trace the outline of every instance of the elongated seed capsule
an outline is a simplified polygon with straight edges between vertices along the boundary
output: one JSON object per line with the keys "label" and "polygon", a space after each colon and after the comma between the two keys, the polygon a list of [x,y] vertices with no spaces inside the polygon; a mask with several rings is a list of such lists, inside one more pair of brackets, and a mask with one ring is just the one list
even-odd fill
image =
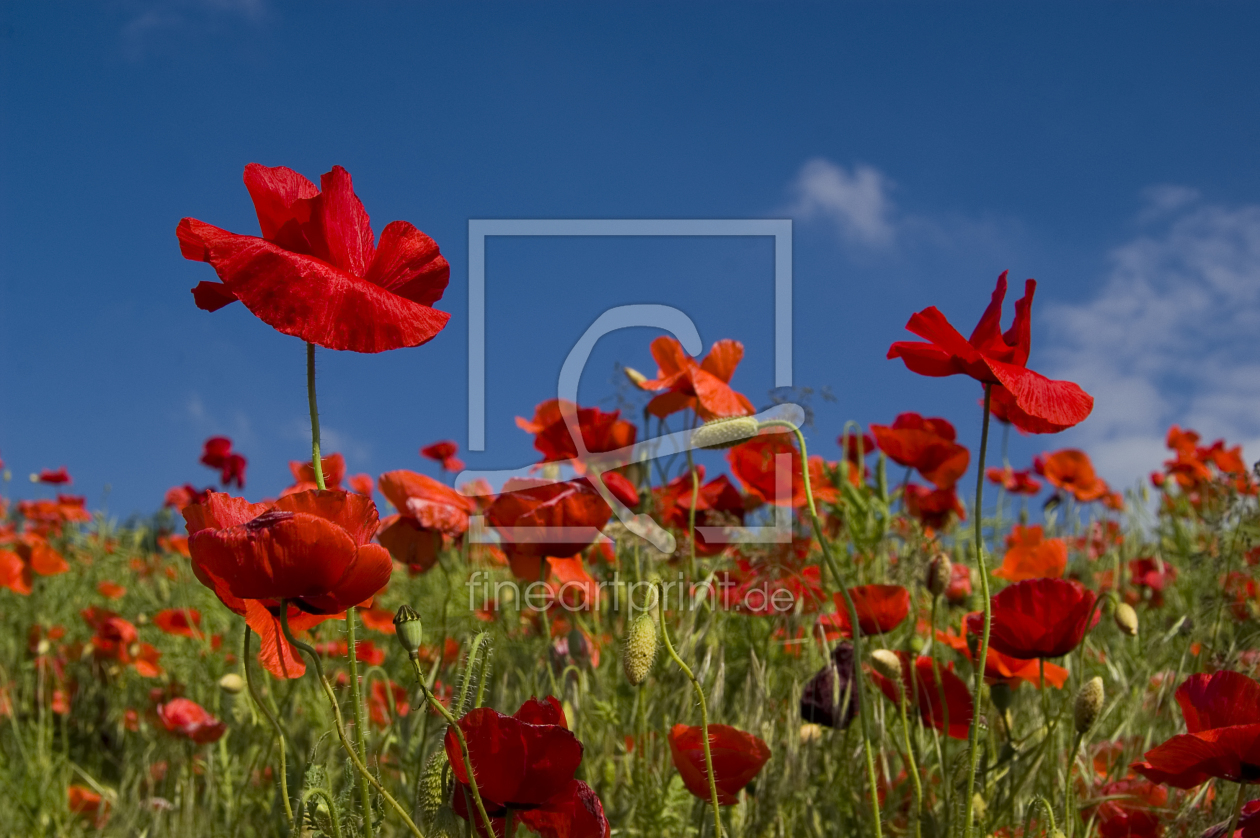
{"label": "elongated seed capsule", "polygon": [[1102,709],[1105,696],[1102,678],[1096,676],[1082,686],[1077,694],[1074,707],[1074,719],[1076,731],[1081,734],[1088,732],[1097,719]]}
{"label": "elongated seed capsule", "polygon": [[691,442],[696,447],[704,449],[722,449],[731,447],[758,434],[759,424],[755,418],[746,416],[720,418],[704,423],[692,433]]}
{"label": "elongated seed capsule", "polygon": [[657,650],[658,640],[655,623],[650,614],[644,613],[635,618],[628,632],[623,653],[623,669],[629,683],[633,686],[637,686],[645,680],[653,665]]}
{"label": "elongated seed capsule", "polygon": [[933,597],[940,597],[947,590],[952,579],[952,563],[947,553],[941,552],[934,557],[929,565],[926,580],[926,586]]}
{"label": "elongated seed capsule", "polygon": [[446,788],[443,779],[449,765],[445,750],[438,748],[426,763],[417,784],[418,809],[422,825],[427,829],[432,829],[439,810],[447,801]]}
{"label": "elongated seed capsule", "polygon": [[1125,634],[1132,637],[1137,635],[1139,626],[1138,617],[1136,611],[1127,603],[1122,602],[1117,604],[1114,615],[1114,621],[1118,628]]}

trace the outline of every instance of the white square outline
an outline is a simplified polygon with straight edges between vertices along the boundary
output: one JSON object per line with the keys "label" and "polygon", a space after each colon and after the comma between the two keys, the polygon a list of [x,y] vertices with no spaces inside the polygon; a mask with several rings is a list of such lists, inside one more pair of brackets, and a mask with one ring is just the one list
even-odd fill
{"label": "white square outline", "polygon": [[573,237],[582,236],[707,237],[724,236],[767,236],[775,239],[774,347],[776,388],[792,386],[792,219],[469,219],[468,224],[468,365],[468,451],[485,451],[485,240],[487,236]]}

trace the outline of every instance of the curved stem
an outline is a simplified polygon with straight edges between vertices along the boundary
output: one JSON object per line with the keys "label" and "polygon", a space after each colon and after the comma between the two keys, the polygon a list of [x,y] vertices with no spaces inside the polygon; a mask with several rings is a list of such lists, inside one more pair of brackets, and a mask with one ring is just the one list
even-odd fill
{"label": "curved stem", "polygon": [[320,433],[315,382],[315,345],[309,341],[306,345],[307,353],[307,385],[312,437],[312,465],[318,489],[322,490],[326,489],[322,466],[320,446]]}
{"label": "curved stem", "polygon": [[708,780],[715,830],[715,838],[722,838],[722,830],[719,801],[709,739],[707,706],[702,686],[689,666],[679,657],[671,642],[665,621],[665,609],[662,602],[659,612],[661,635],[668,653],[690,681],[698,698],[701,716],[701,727],[706,773]]}
{"label": "curved stem", "polygon": [[280,622],[284,636],[289,643],[307,654],[316,670],[317,678],[334,713],[335,729],[343,749],[360,775],[371,784],[404,821],[415,838],[425,838],[406,811],[367,768],[359,758],[346,733],[340,708],[335,695],[324,674],[320,657],[311,646],[293,637],[288,624],[287,613],[288,605],[287,601],[281,601]]}
{"label": "curved stem", "polygon": [[328,808],[330,821],[334,838],[341,838],[341,826],[334,801],[329,792],[322,788],[310,788],[301,795],[299,806],[299,812],[305,811],[312,797],[319,797],[324,800]]}
{"label": "curved stem", "polygon": [[496,834],[481,797],[474,772],[470,755],[465,737],[457,721],[447,708],[435,697],[426,684],[421,672],[418,657],[413,655],[410,660],[420,687],[430,705],[442,715],[455,735],[460,748],[473,799],[487,834],[491,836]]}
{"label": "curved stem", "polygon": [[983,628],[980,646],[977,657],[978,664],[975,668],[975,684],[973,692],[973,717],[969,731],[968,774],[963,825],[964,834],[971,827],[974,805],[975,775],[979,751],[979,731],[981,700],[984,683],[984,673],[989,645],[992,609],[987,568],[984,559],[982,527],[982,507],[985,461],[990,418],[992,384],[986,382],[984,386],[984,398],[982,432],[977,470],[976,502],[973,510],[976,557],[983,603]]}
{"label": "curved stem", "polygon": [[[345,620],[347,632],[350,683],[353,706],[354,738],[360,762],[367,763],[364,726],[364,716],[357,664],[357,654],[355,606],[347,607]],[[366,783],[360,782],[360,802],[364,814],[365,832],[371,838],[373,831],[371,824],[371,800],[370,789]]]}
{"label": "curved stem", "polygon": [[783,427],[793,431],[801,449],[801,468],[806,499],[814,533],[820,544],[825,562],[845,602],[852,635],[858,715],[861,725],[870,797],[874,815],[873,823],[875,838],[882,838],[881,812],[869,723],[869,705],[866,700],[862,664],[860,623],[855,605],[833,556],[817,513],[809,475],[807,450],[803,435],[795,425],[779,420],[771,420],[761,423],[762,427]]}
{"label": "curved stem", "polygon": [[242,663],[249,692],[255,704],[261,710],[272,726],[276,735],[279,753],[279,779],[284,808],[290,824],[294,824],[294,816],[290,801],[287,787],[286,744],[284,733],[278,721],[267,706],[263,702],[256,688],[249,663],[251,657],[249,648],[252,632],[248,624],[244,632]]}

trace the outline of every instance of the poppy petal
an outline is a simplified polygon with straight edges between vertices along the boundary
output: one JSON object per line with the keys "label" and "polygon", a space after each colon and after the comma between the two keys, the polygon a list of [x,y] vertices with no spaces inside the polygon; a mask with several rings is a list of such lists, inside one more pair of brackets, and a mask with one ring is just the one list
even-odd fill
{"label": "poppy petal", "polygon": [[709,353],[700,364],[701,369],[711,374],[724,383],[729,383],[744,354],[744,348],[741,342],[730,339],[724,339],[715,342]]}
{"label": "poppy petal", "polygon": [[319,195],[319,188],[306,177],[287,167],[266,167],[256,163],[249,163],[244,170],[244,183],[254,204],[263,238],[287,246],[291,249],[299,249],[290,237],[284,237],[281,232],[287,225],[293,231],[310,222],[310,209],[309,200]]}
{"label": "poppy petal", "polygon": [[358,546],[368,544],[376,533],[379,523],[377,510],[372,500],[364,495],[336,490],[315,490],[286,495],[275,502],[273,510],[307,514],[328,520],[346,532]]}
{"label": "poppy petal", "polygon": [[365,277],[368,281],[421,305],[431,306],[442,298],[449,281],[450,271],[449,262],[440,254],[437,242],[406,221],[393,221],[383,229],[378,249]]}
{"label": "poppy petal", "polygon": [[[523,731],[526,725],[489,708],[479,708],[471,711],[457,722],[464,736],[480,794],[485,800],[501,804],[512,800],[527,768],[527,750]],[[467,784],[468,779],[463,757],[453,730],[447,730],[444,746],[454,774],[459,782]]]}
{"label": "poppy petal", "polygon": [[1010,393],[1019,409],[1026,414],[1066,428],[1071,427],[1085,420],[1093,410],[1094,398],[1073,382],[1052,380],[1021,366],[988,360],[987,364],[1003,387]]}
{"label": "poppy petal", "polygon": [[1210,729],[1242,725],[1260,724],[1260,683],[1240,673],[1227,670],[1223,670],[1210,674],[1196,674],[1187,679],[1176,691],[1175,697],[1182,710],[1189,733],[1196,733]]}

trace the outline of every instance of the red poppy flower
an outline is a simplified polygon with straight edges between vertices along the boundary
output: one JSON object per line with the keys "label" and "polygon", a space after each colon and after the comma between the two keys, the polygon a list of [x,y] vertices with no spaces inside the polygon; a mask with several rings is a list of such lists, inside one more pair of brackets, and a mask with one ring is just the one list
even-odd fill
{"label": "red poppy flower", "polygon": [[386,634],[396,634],[397,627],[393,622],[394,613],[387,609],[377,608],[361,609],[358,613],[364,625],[369,629]]}
{"label": "red poppy flower", "polygon": [[380,727],[387,727],[393,719],[407,716],[410,711],[410,699],[407,689],[390,680],[387,690],[386,684],[379,678],[373,678],[367,702],[371,722]]}
{"label": "red poppy flower", "polygon": [[[763,740],[751,734],[726,725],[710,724],[708,728],[710,752],[719,805],[735,805],[738,801],[738,794],[758,773],[771,756],[770,749]],[[709,801],[711,797],[704,753],[701,727],[675,724],[669,734],[669,743],[674,765],[678,770],[688,791],[702,800]]]}
{"label": "red poppy flower", "polygon": [[[1014,396],[1002,385],[994,385],[991,391],[990,414],[999,421],[1008,425],[1012,425],[1024,435],[1057,433],[1067,429],[1076,423],[1065,424],[1029,414],[1019,407]],[[983,398],[978,401],[983,406]]]}
{"label": "red poppy flower", "polygon": [[66,467],[63,466],[56,470],[46,469],[41,470],[33,482],[55,485],[62,485],[72,483],[72,479],[68,472]]}
{"label": "red poppy flower", "polygon": [[[1035,659],[1015,658],[1000,652],[990,645],[985,666],[985,682],[990,685],[1001,683],[1013,688],[1018,686],[1020,682],[1027,682],[1035,686],[1040,686],[1042,663]],[[974,661],[973,651],[964,633],[966,629],[964,624],[960,633],[955,633],[951,630],[935,632],[935,638],[961,654],[969,661]],[[1045,682],[1056,689],[1062,688],[1069,674],[1067,670],[1052,663],[1044,662]]]}
{"label": "red poppy flower", "polygon": [[[598,796],[586,783],[572,779],[562,790],[538,807],[517,812],[516,820],[544,838],[609,838],[611,831]],[[470,820],[469,811],[471,795],[461,790],[453,795],[453,809],[457,815],[475,824],[477,833],[482,838],[492,838],[486,831],[479,815],[474,809]],[[506,807],[494,810],[487,809],[496,838],[502,838],[506,833]]]}
{"label": "red poppy flower", "polygon": [[953,517],[961,521],[967,518],[966,511],[957,495],[955,488],[931,490],[910,482],[905,488],[904,500],[907,512],[926,527],[935,530],[942,530],[948,527]]}
{"label": "red poppy flower", "polygon": [[182,486],[178,486],[168,489],[164,497],[164,506],[172,508],[178,511],[192,503],[203,503],[212,489],[208,488],[200,490],[190,484],[185,484]]}
{"label": "red poppy flower", "polygon": [[1067,545],[1062,538],[1044,539],[1042,525],[1023,526],[1015,524],[1006,540],[1007,549],[1001,566],[992,571],[993,575],[1011,582],[1044,577],[1062,578],[1067,562]]}
{"label": "red poppy flower", "polygon": [[413,574],[426,572],[434,565],[444,542],[451,543],[462,537],[469,525],[469,515],[477,511],[475,500],[455,489],[429,477],[406,470],[395,470],[382,475],[379,480],[379,487],[388,500],[400,511],[399,515],[391,516],[383,521],[377,538],[397,561],[407,565]]}
{"label": "red poppy flower", "polygon": [[1101,785],[1093,790],[1093,797],[1102,801],[1095,806],[1082,806],[1082,818],[1096,820],[1100,838],[1161,838],[1163,831],[1161,812],[1168,804],[1167,789],[1145,780],[1129,777]]}
{"label": "red poppy flower", "polygon": [[1034,459],[1034,470],[1048,480],[1054,486],[1072,495],[1078,502],[1091,502],[1103,498],[1110,490],[1107,484],[1096,475],[1089,456],[1078,449],[1064,449],[1048,455],[1042,455]]}
{"label": "red poppy flower", "polygon": [[726,456],[733,473],[747,492],[763,502],[802,508],[806,503],[803,480],[801,476],[799,451],[789,435],[768,430],[755,437],[729,449]]}
{"label": "red poppy flower", "polygon": [[317,614],[333,614],[369,599],[388,583],[392,564],[386,549],[370,542],[378,526],[376,507],[369,498],[353,493],[318,490],[283,496],[270,508],[214,492],[206,504],[189,506],[183,511],[189,530],[193,570],[198,579],[222,597],[224,593],[240,600],[252,599],[276,603],[286,598],[302,609]]}
{"label": "red poppy flower", "polygon": [[451,440],[442,440],[420,449],[421,456],[439,462],[444,471],[456,472],[464,470],[464,462],[455,456],[459,450],[457,443]]}
{"label": "red poppy flower", "polygon": [[[523,578],[538,579],[542,557],[566,558],[575,555],[595,540],[613,512],[586,477],[564,483],[514,478],[507,481],[502,492],[486,512],[487,522],[498,531],[515,573]],[[638,505],[637,489],[617,472],[606,472],[601,477],[609,491],[626,506]]]}
{"label": "red poppy flower", "polygon": [[871,431],[880,450],[896,463],[918,470],[923,477],[940,489],[950,489],[964,473],[969,463],[969,450],[955,442],[956,432],[952,424],[941,418],[924,418],[917,413],[907,412],[898,415],[891,426],[871,425]]}
{"label": "red poppy flower", "polygon": [[[899,585],[877,585],[852,586],[849,591],[858,615],[859,626],[863,635],[887,634],[902,623],[908,615],[910,607],[909,591]],[[820,619],[820,623],[827,627],[829,637],[838,632],[838,636],[853,637],[847,607],[841,594],[836,592],[833,596],[837,611]]]}
{"label": "red poppy flower", "polygon": [[743,355],[743,344],[734,340],[720,340],[715,343],[706,357],[700,363],[686,353],[677,339],[662,335],[651,342],[651,352],[659,367],[656,379],[635,381],[641,389],[662,393],[652,399],[647,409],[660,419],[684,409],[692,409],[703,422],[722,417],[750,415],[756,411],[747,397],[733,390],[729,383]]}
{"label": "red poppy flower", "polygon": [[81,785],[68,785],[67,790],[67,801],[68,809],[73,813],[80,815],[91,815],[95,829],[102,829],[106,824],[111,806],[109,801],[102,798],[100,794],[89,788]]}
{"label": "red poppy flower", "polygon": [[[927,657],[917,657],[912,670],[910,655],[905,652],[897,652],[901,665],[902,687],[909,707],[917,709],[924,723],[956,739],[967,739],[973,715],[973,704],[968,686],[952,669]],[[898,688],[892,680],[872,671],[871,677],[890,701],[897,702],[899,698]],[[941,688],[946,696],[944,706],[941,701]]]}
{"label": "red poppy flower", "polygon": [[[743,498],[726,475],[720,475],[709,483],[704,483],[705,470],[703,465],[698,465],[696,479],[701,484],[696,495],[695,515],[696,535],[696,555],[711,556],[719,554],[729,547],[729,542],[707,542],[702,527],[730,527],[743,525],[745,511]],[[688,530],[692,505],[693,483],[690,473],[685,473],[654,491],[657,513],[662,524],[683,533]],[[679,552],[686,552],[685,547],[680,547]]]}
{"label": "red poppy flower", "polygon": [[232,443],[230,438],[220,436],[207,439],[203,447],[203,454],[200,461],[204,464],[220,471],[220,479],[223,486],[230,486],[234,481],[238,488],[243,488],[244,484],[247,461],[241,454],[232,451]]}
{"label": "red poppy flower", "polygon": [[1260,783],[1260,684],[1240,673],[1229,671],[1219,671],[1214,673],[1193,675],[1177,689],[1175,695],[1186,723],[1187,733],[1175,736],[1145,754],[1145,761],[1134,763],[1129,767],[1152,781],[1185,789],[1192,788],[1212,778],[1242,783]]}
{"label": "red poppy flower", "polygon": [[227,728],[226,723],[218,720],[204,708],[190,699],[179,697],[157,706],[158,719],[167,731],[188,739],[199,744],[214,743],[223,736]]}
{"label": "red poppy flower", "polygon": [[[614,451],[634,445],[637,435],[637,429],[634,424],[620,418],[620,411],[605,412],[595,407],[582,408],[555,398],[537,405],[532,421],[517,416],[515,423],[524,430],[535,435],[534,447],[543,455],[543,462],[559,462],[579,458],[576,444],[563,417],[562,408],[574,411],[583,442],[589,455]],[[575,467],[582,474],[582,463],[576,463]]]}
{"label": "red poppy flower", "polygon": [[243,175],[258,215],[262,238],[235,234],[191,218],[182,218],[176,230],[184,258],[211,263],[222,283],[202,281],[192,292],[199,308],[212,312],[239,299],[253,313],[276,330],[328,348],[370,353],[424,344],[444,328],[450,315],[430,307],[441,298],[449,279],[449,266],[433,240],[407,222],[395,221],[385,227],[378,243],[365,210],[353,190],[349,173],[339,166],[321,177],[321,189],[291,169],[250,164]]}
{"label": "red poppy flower", "polygon": [[990,302],[970,338],[966,340],[934,306],[913,315],[905,327],[929,342],[896,342],[890,347],[888,358],[902,358],[908,369],[919,374],[938,377],[959,374],[968,375],[983,383],[1003,386],[1014,399],[1014,404],[1022,413],[1066,428],[1082,422],[1092,410],[1093,398],[1072,382],[1051,380],[1026,368],[1030,347],[1030,312],[1036,281],[1027,279],[1024,296],[1015,305],[1015,317],[1010,329],[1003,334],[1000,329],[1001,311],[1007,288],[1007,271],[1000,275]]}
{"label": "red poppy flower", "polygon": [[1177,577],[1177,568],[1157,558],[1145,557],[1131,560],[1128,563],[1133,585],[1148,588],[1157,594],[1163,591],[1167,585],[1175,581]]}
{"label": "red poppy flower", "polygon": [[111,581],[106,580],[97,584],[97,592],[108,599],[121,599],[126,593],[126,588]]}
{"label": "red poppy flower", "polygon": [[951,577],[945,592],[946,600],[951,604],[962,604],[972,595],[971,569],[960,563],[954,563],[951,567]]}
{"label": "red poppy flower", "polygon": [[[1006,588],[992,598],[990,645],[1002,653],[1018,658],[1056,658],[1067,654],[1079,645],[1088,630],[1099,621],[1099,613],[1094,610],[1095,594],[1078,583],[1061,579],[1039,578],[1019,582]],[[983,614],[974,612],[966,617],[968,630],[979,638],[983,629]]]}
{"label": "red poppy flower", "polygon": [[[1260,838],[1260,800],[1252,800],[1242,807],[1236,829],[1232,838]],[[1228,822],[1222,822],[1204,831],[1199,838],[1225,838]],[[1123,838],[1123,836],[1104,836],[1104,838]]]}
{"label": "red poppy flower", "polygon": [[184,608],[182,609],[165,609],[158,612],[153,619],[153,623],[162,631],[168,634],[198,639],[203,636],[200,628],[202,619],[199,611],[195,609]]}
{"label": "red poppy flower", "polygon": [[1013,470],[1008,467],[1004,468],[992,467],[986,470],[986,478],[992,483],[1002,486],[1005,491],[1011,494],[1021,495],[1035,495],[1042,489],[1042,483],[1031,477],[1031,469],[1019,470]]}
{"label": "red poppy flower", "polygon": [[[371,497],[373,482],[369,474],[360,474],[347,477],[344,458],[339,452],[321,458],[321,467],[326,489],[333,490],[343,488],[343,482],[349,485],[349,491]],[[310,491],[318,488],[311,460],[289,461],[290,470],[294,478],[295,483],[281,492],[282,496],[304,491]]]}

